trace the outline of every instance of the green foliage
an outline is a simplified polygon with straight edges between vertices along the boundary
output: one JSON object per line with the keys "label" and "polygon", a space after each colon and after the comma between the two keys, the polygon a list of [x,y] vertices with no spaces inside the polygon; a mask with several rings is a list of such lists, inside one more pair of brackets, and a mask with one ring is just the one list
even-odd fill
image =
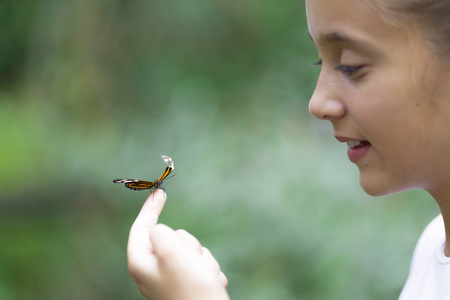
{"label": "green foliage", "polygon": [[212,250],[230,281],[229,292],[233,299],[395,299],[405,279],[414,243],[425,225],[438,211],[421,192],[415,192],[372,200],[359,189],[356,169],[346,160],[345,149],[332,140],[329,125],[314,120],[307,114],[307,103],[319,71],[309,65],[315,61],[315,50],[307,37],[303,3],[296,1],[125,1],[81,0],[67,1],[39,0],[1,3],[2,21],[0,62],[0,137],[2,142],[0,163],[0,299],[141,299],[126,269],[126,246],[128,230],[147,194],[128,190],[111,182],[113,178],[127,177],[155,180],[165,167],[159,155],[170,154],[180,175],[166,181],[165,186],[169,199],[160,221],[174,228],[185,228]]}

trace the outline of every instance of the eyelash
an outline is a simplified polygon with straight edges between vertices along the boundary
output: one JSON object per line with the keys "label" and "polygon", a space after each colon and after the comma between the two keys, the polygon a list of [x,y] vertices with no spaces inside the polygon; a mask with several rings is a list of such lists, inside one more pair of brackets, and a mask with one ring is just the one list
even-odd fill
{"label": "eyelash", "polygon": [[335,69],[340,71],[344,74],[350,76],[354,74],[362,68],[364,66],[352,66],[340,65]]}
{"label": "eyelash", "polygon": [[[361,69],[364,66],[352,66],[340,65],[335,68],[335,69],[339,71],[348,76],[351,76]],[[317,62],[311,65],[318,66],[322,65],[322,59],[319,59]]]}
{"label": "eyelash", "polygon": [[322,65],[322,59],[320,58],[317,62],[312,64],[314,66],[318,66]]}

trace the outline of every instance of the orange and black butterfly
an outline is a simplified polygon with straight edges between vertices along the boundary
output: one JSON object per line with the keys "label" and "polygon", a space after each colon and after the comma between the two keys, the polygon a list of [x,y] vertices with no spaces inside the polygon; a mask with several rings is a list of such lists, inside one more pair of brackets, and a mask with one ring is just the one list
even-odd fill
{"label": "orange and black butterfly", "polygon": [[[156,189],[161,187],[164,179],[174,170],[174,164],[173,160],[169,156],[163,155],[161,157],[168,166],[158,180],[152,181],[154,182],[132,179],[116,179],[112,181],[115,183],[125,183],[125,187],[126,187],[133,190],[138,191],[150,189]],[[178,174],[173,175],[174,176]]]}

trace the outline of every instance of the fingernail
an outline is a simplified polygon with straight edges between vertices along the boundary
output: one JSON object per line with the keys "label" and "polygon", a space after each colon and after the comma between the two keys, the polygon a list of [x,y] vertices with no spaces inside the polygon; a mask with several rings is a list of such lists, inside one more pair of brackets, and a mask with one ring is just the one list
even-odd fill
{"label": "fingernail", "polygon": [[158,189],[157,192],[160,193],[162,197],[166,199],[167,197],[167,196],[164,190],[160,189]]}

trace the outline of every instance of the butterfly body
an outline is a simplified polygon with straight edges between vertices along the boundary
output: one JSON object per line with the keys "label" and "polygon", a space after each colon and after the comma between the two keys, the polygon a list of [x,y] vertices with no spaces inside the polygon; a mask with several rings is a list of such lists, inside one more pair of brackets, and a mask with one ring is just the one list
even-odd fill
{"label": "butterfly body", "polygon": [[[157,189],[161,187],[163,183],[163,181],[174,169],[174,165],[173,161],[169,156],[163,155],[161,157],[167,165],[168,165],[163,173],[158,180],[152,181],[154,182],[135,179],[116,179],[112,181],[115,183],[125,183],[125,187],[126,187],[132,190],[139,191],[150,189]],[[174,176],[178,174],[173,175]]]}

